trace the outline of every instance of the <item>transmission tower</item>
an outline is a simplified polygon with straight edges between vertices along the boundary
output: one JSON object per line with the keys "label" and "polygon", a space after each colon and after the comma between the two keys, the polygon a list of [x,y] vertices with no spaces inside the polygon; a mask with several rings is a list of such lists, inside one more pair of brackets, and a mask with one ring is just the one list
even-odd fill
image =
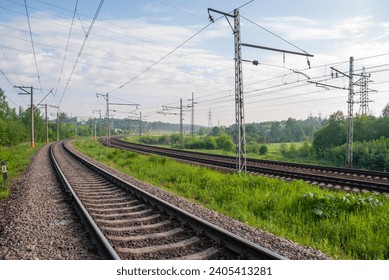
{"label": "transmission tower", "polygon": [[373,82],[369,79],[371,76],[371,74],[367,74],[364,66],[361,75],[361,79],[360,79],[358,84],[360,87],[360,101],[359,99],[360,106],[359,111],[360,115],[364,115],[365,116],[370,114],[369,106],[369,102],[372,102],[369,98],[369,92],[371,92],[374,90],[369,89],[369,83]]}
{"label": "transmission tower", "polygon": [[208,118],[208,128],[211,129],[212,127],[212,116],[211,109],[209,109]]}

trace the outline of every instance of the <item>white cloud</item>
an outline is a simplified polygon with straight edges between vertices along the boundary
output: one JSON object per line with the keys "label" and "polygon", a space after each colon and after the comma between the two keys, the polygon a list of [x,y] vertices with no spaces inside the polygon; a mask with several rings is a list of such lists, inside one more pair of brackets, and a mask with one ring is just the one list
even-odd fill
{"label": "white cloud", "polygon": [[345,19],[338,22],[331,23],[299,17],[284,17],[266,18],[263,25],[267,26],[277,33],[280,32],[290,40],[328,40],[354,38],[365,35],[375,24],[372,17],[368,16],[357,16]]}

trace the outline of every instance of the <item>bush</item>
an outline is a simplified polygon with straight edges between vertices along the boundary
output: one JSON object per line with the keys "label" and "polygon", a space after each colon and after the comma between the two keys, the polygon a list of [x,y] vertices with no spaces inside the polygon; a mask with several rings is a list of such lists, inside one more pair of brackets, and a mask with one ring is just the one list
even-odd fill
{"label": "bush", "polygon": [[192,139],[187,142],[185,142],[185,145],[184,145],[186,149],[203,149],[204,147],[204,142],[202,140],[195,138],[196,139]]}
{"label": "bush", "polygon": [[229,151],[233,151],[234,149],[234,144],[232,140],[233,139],[229,139],[225,141],[224,142],[222,148],[223,150],[227,152]]}
{"label": "bush", "polygon": [[256,142],[250,142],[247,144],[246,151],[247,153],[251,153],[258,154],[259,152],[259,144]]}
{"label": "bush", "polygon": [[204,141],[204,148],[209,150],[213,150],[217,149],[217,144],[215,138],[212,136],[207,136]]}
{"label": "bush", "polygon": [[266,145],[262,145],[259,149],[259,154],[261,155],[265,155],[268,151],[268,149]]}
{"label": "bush", "polygon": [[166,135],[163,135],[159,137],[158,142],[161,145],[169,145],[171,142],[170,136]]}

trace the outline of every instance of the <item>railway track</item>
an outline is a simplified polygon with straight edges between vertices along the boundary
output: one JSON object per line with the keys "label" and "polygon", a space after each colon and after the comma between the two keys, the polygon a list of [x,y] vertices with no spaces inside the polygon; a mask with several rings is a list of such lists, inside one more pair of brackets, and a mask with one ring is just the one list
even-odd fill
{"label": "railway track", "polygon": [[254,243],[246,240],[178,208],[142,190],[103,170],[92,163],[78,156],[69,150],[63,142],[58,142],[51,145],[50,155],[58,175],[66,189],[71,195],[78,211],[97,246],[102,257],[106,259],[261,259],[285,259],[284,257]]}
{"label": "railway track", "polygon": [[[342,189],[356,191],[369,191],[379,193],[389,193],[389,173],[385,172],[381,172],[367,171],[352,169],[319,166],[271,161],[249,159],[247,162],[247,171],[250,172],[285,179],[301,179],[313,184],[336,189]],[[187,161],[196,162],[229,169],[235,169],[236,163],[235,157],[193,152],[191,151],[183,151],[146,145],[136,144],[123,141],[117,138],[110,138],[110,146],[148,154],[152,153]],[[101,139],[104,145],[105,139]]]}

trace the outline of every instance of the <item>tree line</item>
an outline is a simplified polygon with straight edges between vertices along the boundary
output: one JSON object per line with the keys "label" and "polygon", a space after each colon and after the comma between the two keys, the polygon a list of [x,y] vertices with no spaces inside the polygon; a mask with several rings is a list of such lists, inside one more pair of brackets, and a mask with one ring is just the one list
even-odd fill
{"label": "tree line", "polygon": [[[10,108],[6,100],[5,92],[0,88],[0,146],[9,146],[16,145],[23,142],[29,142],[31,138],[31,108],[24,110],[20,107],[18,111],[14,108]],[[61,139],[66,139],[73,138],[76,136],[92,136],[92,128],[91,124],[87,123],[81,125],[77,123],[75,118],[70,118],[64,113],[60,113],[58,116],[58,124],[56,119],[48,122],[49,140],[53,141],[57,140],[57,136]],[[34,134],[35,142],[39,142],[44,143],[46,140],[46,119],[44,115],[44,111],[39,108],[34,108]]]}

